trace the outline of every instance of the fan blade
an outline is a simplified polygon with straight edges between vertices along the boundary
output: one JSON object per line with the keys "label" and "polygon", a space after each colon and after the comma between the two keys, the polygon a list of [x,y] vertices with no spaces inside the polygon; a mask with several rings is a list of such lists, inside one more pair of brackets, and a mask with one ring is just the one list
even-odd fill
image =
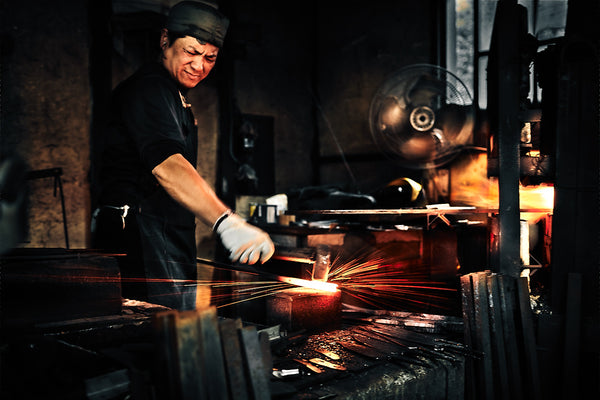
{"label": "fan blade", "polygon": [[448,104],[441,108],[437,112],[437,122],[436,126],[442,131],[445,139],[450,146],[456,146],[468,144],[471,139],[471,135],[473,128],[473,116],[470,107],[461,106],[452,104]]}
{"label": "fan blade", "polygon": [[385,134],[394,136],[405,130],[407,126],[409,117],[405,107],[397,96],[386,96],[381,102],[377,115],[378,127]]}
{"label": "fan blade", "polygon": [[444,82],[430,75],[424,75],[415,76],[413,84],[409,86],[406,93],[407,103],[414,107],[422,105],[427,105],[436,109],[440,102],[440,98],[445,98],[446,87]]}

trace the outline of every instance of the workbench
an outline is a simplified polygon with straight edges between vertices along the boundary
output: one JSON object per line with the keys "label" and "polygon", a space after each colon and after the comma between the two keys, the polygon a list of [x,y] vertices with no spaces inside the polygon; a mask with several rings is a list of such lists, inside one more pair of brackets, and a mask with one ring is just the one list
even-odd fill
{"label": "workbench", "polygon": [[[299,368],[300,374],[272,380],[274,399],[281,391],[281,397],[292,400],[333,398],[340,399],[464,399],[464,378],[465,358],[474,356],[470,349],[455,341],[461,336],[462,322],[456,318],[403,312],[355,312],[345,309],[340,328],[309,334],[290,335],[281,345],[276,343],[272,346],[274,375],[279,371],[293,371]],[[315,358],[317,363],[302,364]]]}
{"label": "workbench", "polygon": [[[118,396],[131,395],[131,399],[150,399],[161,379],[155,377],[156,347],[152,319],[156,313],[165,312],[165,307],[125,299],[121,315],[108,316],[44,323],[20,332],[18,336],[5,335],[3,339],[2,362],[2,398],[34,398],[41,395],[48,399],[123,398]],[[279,338],[270,341],[273,371],[298,370],[297,374],[281,378],[272,376],[269,384],[270,398],[295,400],[332,398],[339,399],[462,399],[464,389],[464,362],[469,350],[454,342],[459,337],[460,321],[453,319],[444,319],[446,324],[441,332],[431,333],[405,330],[407,334],[426,341],[441,340],[436,346],[413,343],[402,356],[398,351],[380,355],[376,352],[359,354],[344,347],[359,330],[380,326],[406,329],[398,325],[389,325],[389,317],[346,314],[339,328],[316,332],[283,332]],[[328,350],[341,358],[337,361],[329,360],[345,369],[341,371],[320,366],[322,373],[315,373],[298,363],[295,359],[328,358],[316,350]],[[408,320],[414,321],[419,315],[406,313]],[[423,329],[432,329],[430,322],[424,325],[415,324]]]}
{"label": "workbench", "polygon": [[[3,261],[3,312],[0,348],[0,399],[86,399],[156,399],[166,380],[165,372],[157,369],[159,355],[173,340],[157,341],[157,316],[178,312],[159,305],[120,298],[117,272],[114,258],[85,252],[28,251]],[[463,333],[462,318],[395,311],[374,311],[346,305],[340,316],[327,326],[293,329],[271,323],[236,317],[236,325],[251,329],[261,337],[268,331],[269,337],[264,365],[267,398],[296,400],[336,398],[341,399],[373,399],[400,398],[457,399],[463,398],[465,358],[471,355],[460,343]],[[375,349],[365,350],[364,336],[374,337],[382,332],[390,334],[389,339],[375,345]],[[222,327],[232,320],[223,309],[219,309],[219,317],[213,330],[225,337]],[[342,368],[338,369],[311,364],[316,357]],[[319,352],[324,350],[336,355],[337,361]],[[289,372],[284,378],[276,375],[283,370]],[[186,348],[179,346],[179,355],[187,353]],[[185,325],[176,322],[173,327],[177,330]],[[261,348],[256,354],[265,355],[265,347]],[[319,374],[306,365],[320,368]]]}

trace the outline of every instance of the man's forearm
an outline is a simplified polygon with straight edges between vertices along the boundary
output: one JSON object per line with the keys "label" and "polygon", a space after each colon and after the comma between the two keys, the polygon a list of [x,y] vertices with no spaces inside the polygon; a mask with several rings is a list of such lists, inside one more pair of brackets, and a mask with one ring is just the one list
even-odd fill
{"label": "man's forearm", "polygon": [[152,171],[153,175],[156,177],[159,183],[167,192],[172,197],[179,203],[192,212],[199,219],[208,225],[212,225],[228,208],[217,196],[214,191],[203,178],[199,175],[194,167],[180,154],[174,154],[158,165]]}

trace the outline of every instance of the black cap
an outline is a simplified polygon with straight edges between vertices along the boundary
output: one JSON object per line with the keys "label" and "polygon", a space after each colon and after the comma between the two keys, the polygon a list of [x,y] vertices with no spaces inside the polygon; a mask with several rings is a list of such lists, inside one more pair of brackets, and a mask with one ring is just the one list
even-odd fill
{"label": "black cap", "polygon": [[212,44],[221,48],[229,25],[229,19],[213,6],[206,3],[194,1],[182,1],[171,8],[167,21],[167,29],[171,32],[184,34]]}

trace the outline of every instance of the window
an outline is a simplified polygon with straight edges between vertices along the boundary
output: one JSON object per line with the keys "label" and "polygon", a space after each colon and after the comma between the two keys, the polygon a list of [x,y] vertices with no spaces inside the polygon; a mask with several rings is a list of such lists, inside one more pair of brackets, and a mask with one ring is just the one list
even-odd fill
{"label": "window", "polygon": [[[475,103],[484,110],[487,104],[486,69],[496,7],[498,0],[447,0],[448,29],[447,36],[447,68],[461,79],[470,90]],[[555,42],[565,34],[568,0],[521,0],[517,2],[527,8],[529,33],[537,39],[539,47],[538,51],[543,50],[547,45]],[[540,97],[540,91],[534,78],[534,73],[532,68],[530,99],[535,103]]]}

